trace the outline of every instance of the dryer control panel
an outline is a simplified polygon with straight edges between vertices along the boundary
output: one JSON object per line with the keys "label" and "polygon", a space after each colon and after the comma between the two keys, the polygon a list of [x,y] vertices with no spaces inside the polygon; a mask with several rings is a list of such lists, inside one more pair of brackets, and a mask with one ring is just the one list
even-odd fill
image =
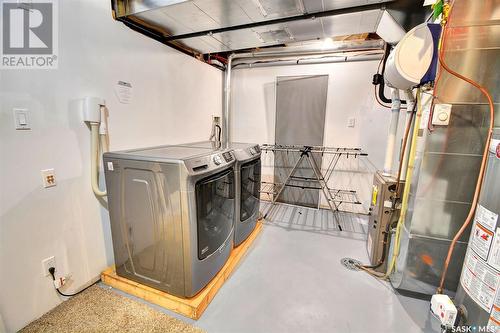
{"label": "dryer control panel", "polygon": [[232,162],[234,160],[234,156],[230,153],[232,152],[226,152],[222,154],[222,155],[224,159],[227,163]]}
{"label": "dryer control panel", "polygon": [[261,151],[259,146],[257,145],[253,146],[248,149],[248,151],[252,157],[253,156],[258,155]]}
{"label": "dryer control panel", "polygon": [[185,164],[188,170],[194,174],[202,174],[225,166],[229,164],[234,163],[235,159],[234,155],[232,151],[224,151],[226,152],[221,152],[209,154],[195,158],[190,159],[184,161]]}

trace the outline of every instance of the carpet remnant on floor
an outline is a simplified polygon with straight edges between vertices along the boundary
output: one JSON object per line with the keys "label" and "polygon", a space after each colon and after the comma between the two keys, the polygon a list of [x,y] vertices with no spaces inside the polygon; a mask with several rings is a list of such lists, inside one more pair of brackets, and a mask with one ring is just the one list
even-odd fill
{"label": "carpet remnant on floor", "polygon": [[82,332],[162,332],[203,333],[201,329],[159,312],[144,304],[117,294],[105,287],[96,285],[76,296],[64,302],[24,328],[20,332],[24,333],[39,332]]}

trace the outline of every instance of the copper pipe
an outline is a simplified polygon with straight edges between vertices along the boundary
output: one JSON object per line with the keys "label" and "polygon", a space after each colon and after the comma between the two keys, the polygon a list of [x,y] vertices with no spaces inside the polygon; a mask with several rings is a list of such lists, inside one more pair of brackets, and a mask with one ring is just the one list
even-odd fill
{"label": "copper pipe", "polygon": [[442,43],[443,47],[439,55],[439,63],[448,73],[470,84],[478,89],[485,96],[488,101],[490,114],[490,123],[483,154],[479,173],[475,189],[473,200],[467,217],[464,223],[453,239],[450,245],[446,259],[444,263],[443,270],[439,286],[436,293],[442,293],[444,288],[444,284],[447,272],[455,246],[457,242],[469,225],[474,215],[478,201],[484,177],[492,134],[494,125],[494,106],[492,98],[487,89],[471,79],[464,76],[456,72],[449,68],[444,59],[444,46],[448,31],[447,27],[451,19],[451,12],[453,8],[451,4],[450,11],[450,18],[444,28],[443,39]]}

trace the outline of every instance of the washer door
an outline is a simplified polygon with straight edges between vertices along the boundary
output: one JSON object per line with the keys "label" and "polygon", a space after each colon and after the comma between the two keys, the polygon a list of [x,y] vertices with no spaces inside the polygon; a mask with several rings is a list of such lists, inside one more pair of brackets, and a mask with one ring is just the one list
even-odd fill
{"label": "washer door", "polygon": [[234,204],[234,173],[232,168],[197,182],[195,188],[196,196],[198,234],[198,258],[202,260],[209,256],[220,248],[230,235],[233,226]]}
{"label": "washer door", "polygon": [[245,221],[254,215],[259,208],[261,179],[261,158],[247,163],[241,166],[241,182],[240,221]]}

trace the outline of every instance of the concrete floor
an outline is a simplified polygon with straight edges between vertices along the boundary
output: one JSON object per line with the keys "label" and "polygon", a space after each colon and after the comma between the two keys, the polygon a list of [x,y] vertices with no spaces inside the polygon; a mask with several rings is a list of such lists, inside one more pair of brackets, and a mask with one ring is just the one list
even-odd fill
{"label": "concrete floor", "polygon": [[367,263],[367,256],[365,244],[367,223],[367,216],[344,213],[339,215],[344,232],[336,231],[333,215],[328,210],[317,210],[278,204],[269,216],[262,232],[238,268],[220,290],[199,321],[193,321],[154,305],[154,308],[199,327],[210,333],[227,332],[416,332],[439,332],[439,326],[434,318],[429,314],[429,302],[396,294],[387,283],[377,280],[363,272],[346,270],[339,262],[344,257],[351,257]]}

